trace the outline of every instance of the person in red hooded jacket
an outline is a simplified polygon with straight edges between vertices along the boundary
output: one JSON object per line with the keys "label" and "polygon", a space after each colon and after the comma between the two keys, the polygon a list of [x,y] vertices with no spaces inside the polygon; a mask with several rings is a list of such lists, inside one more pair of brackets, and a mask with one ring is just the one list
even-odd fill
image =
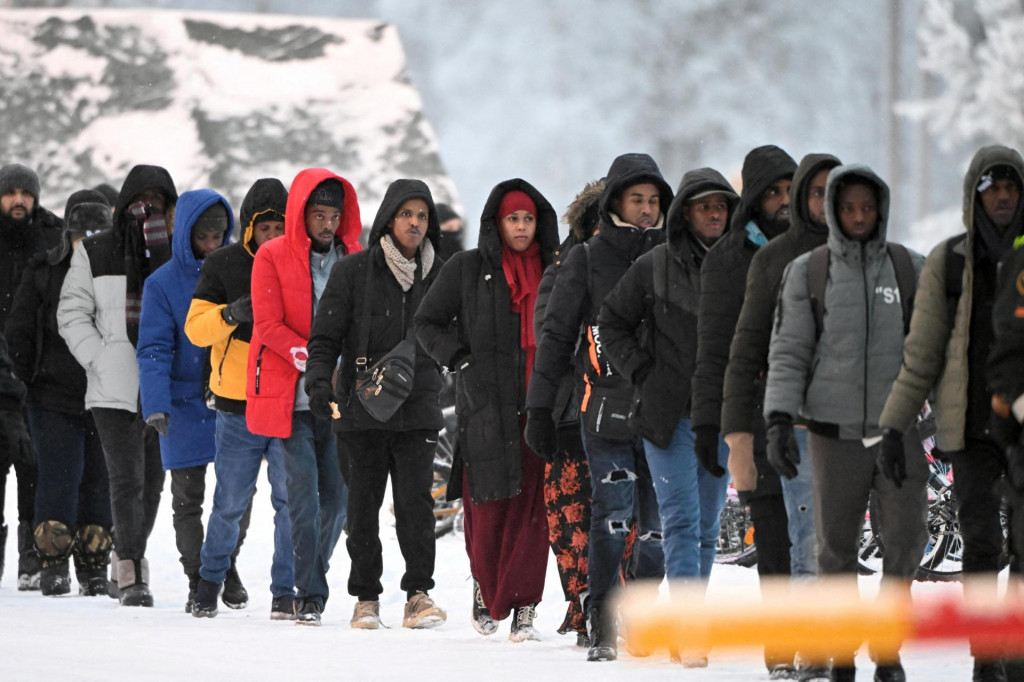
{"label": "person in red hooded jacket", "polygon": [[344,525],[347,493],[338,462],[335,439],[329,419],[314,418],[304,389],[308,342],[313,315],[334,264],[346,256],[362,249],[358,241],[362,228],[355,189],[347,180],[325,169],[305,169],[296,176],[288,193],[284,237],[265,243],[255,255],[251,284],[254,323],[248,361],[246,420],[250,432],[275,438],[272,447],[283,447],[294,557],[297,624],[318,625],[328,595],[327,574],[329,561]]}

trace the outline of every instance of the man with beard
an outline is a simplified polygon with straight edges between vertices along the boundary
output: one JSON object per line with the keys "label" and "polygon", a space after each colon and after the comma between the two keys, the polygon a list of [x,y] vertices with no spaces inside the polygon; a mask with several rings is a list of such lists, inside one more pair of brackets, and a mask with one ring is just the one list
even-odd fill
{"label": "man with beard", "polygon": [[[33,255],[46,251],[60,241],[63,221],[52,213],[39,205],[40,185],[36,172],[22,165],[13,163],[0,168],[0,329],[5,323],[25,265]],[[14,452],[0,450],[0,575],[4,565],[3,549],[6,545],[7,527],[3,522],[3,513],[7,474],[12,463],[17,477],[18,505],[18,590],[38,590],[41,563],[35,551],[33,538],[35,497],[37,474],[33,451],[29,448]],[[19,451],[26,456],[16,456]]]}
{"label": "man with beard", "polygon": [[[725,377],[731,343],[744,300],[748,270],[758,250],[786,231],[790,224],[790,187],[798,164],[784,151],[772,144],[753,149],[745,158],[742,170],[742,192],[740,204],[732,216],[730,228],[708,253],[701,268],[701,278],[696,365],[692,380],[691,427],[694,433],[694,451],[699,463],[714,476],[723,476],[725,471],[718,462],[719,438]],[[788,521],[778,475],[769,467],[761,467],[755,493],[745,497],[757,531],[759,573],[786,574],[790,573]],[[769,669],[793,666],[793,652],[766,652],[766,664]]]}

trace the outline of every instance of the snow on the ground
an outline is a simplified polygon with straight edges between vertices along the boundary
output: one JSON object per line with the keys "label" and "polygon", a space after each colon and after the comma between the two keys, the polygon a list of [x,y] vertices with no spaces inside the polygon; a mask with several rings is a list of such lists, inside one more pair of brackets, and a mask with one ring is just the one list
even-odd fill
{"label": "snow on the ground", "polygon": [[[708,669],[682,669],[663,654],[636,660],[621,650],[618,663],[589,664],[573,638],[555,633],[566,611],[553,561],[549,561],[545,598],[538,610],[538,626],[545,640],[518,644],[508,642],[508,620],[494,636],[482,637],[470,627],[471,587],[462,536],[450,535],[438,540],[434,599],[449,612],[449,621],[437,630],[411,631],[401,627],[404,597],[399,588],[402,564],[387,501],[381,515],[385,573],[381,615],[390,630],[356,631],[348,627],[354,600],[345,591],[349,562],[342,538],[328,576],[332,594],[319,629],[270,620],[269,566],[272,549],[272,513],[265,475],[261,479],[248,536],[239,558],[238,569],[251,597],[248,608],[236,612],[222,607],[215,619],[197,619],[183,612],[187,588],[174,545],[168,480],[156,526],[149,542],[155,608],[120,608],[113,599],[78,597],[75,582],[70,596],[51,598],[16,590],[16,490],[13,470],[8,478],[5,515],[10,531],[5,554],[7,566],[0,582],[0,681],[14,682],[47,678],[88,682],[118,680],[144,681],[383,680],[506,681],[548,680],[600,682],[606,680],[766,680],[768,676],[757,654],[712,653]],[[971,662],[965,643],[939,649],[907,646],[902,657],[909,679],[936,682],[970,679]],[[756,570],[716,565],[708,595],[746,593],[757,598]],[[960,589],[957,584],[916,584],[915,594]],[[869,680],[874,668],[863,651],[857,660],[863,678]],[[861,578],[865,594],[877,589],[878,578]],[[207,500],[212,496],[213,476],[210,469]]]}

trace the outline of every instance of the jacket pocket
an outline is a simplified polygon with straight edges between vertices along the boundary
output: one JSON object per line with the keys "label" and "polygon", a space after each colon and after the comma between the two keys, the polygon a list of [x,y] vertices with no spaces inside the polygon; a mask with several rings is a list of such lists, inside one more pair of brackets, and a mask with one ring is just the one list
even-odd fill
{"label": "jacket pocket", "polygon": [[262,343],[257,354],[254,373],[254,391],[255,395],[260,395],[261,379],[263,359],[263,354],[267,347]]}
{"label": "jacket pocket", "polygon": [[464,358],[457,366],[456,406],[457,414],[462,415],[470,415],[480,410],[487,402],[487,389],[477,360],[471,355]]}

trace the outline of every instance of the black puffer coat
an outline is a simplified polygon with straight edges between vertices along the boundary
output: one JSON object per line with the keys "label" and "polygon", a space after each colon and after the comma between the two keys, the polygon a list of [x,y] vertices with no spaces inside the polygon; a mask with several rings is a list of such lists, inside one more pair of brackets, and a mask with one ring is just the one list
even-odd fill
{"label": "black puffer coat", "polygon": [[[549,202],[530,184],[518,178],[502,182],[492,190],[483,210],[477,248],[456,254],[444,268],[420,305],[415,318],[417,338],[429,354],[440,364],[457,371],[456,407],[459,418],[459,452],[474,503],[512,498],[521,488],[521,436],[520,421],[525,395],[525,359],[521,346],[519,316],[510,309],[511,293],[501,265],[502,243],[497,224],[497,212],[503,196],[517,189],[531,196],[537,208],[536,238],[545,267],[558,244],[557,217]],[[457,495],[461,492],[461,467],[454,466],[449,491]]]}
{"label": "black puffer coat", "polygon": [[61,238],[63,221],[51,212],[40,206],[36,206],[32,213],[33,219],[29,224],[23,226],[14,224],[0,215],[0,329],[4,325],[12,307],[15,293],[20,283],[25,266],[33,257],[57,246]]}
{"label": "black puffer coat", "polygon": [[743,186],[740,204],[730,223],[730,228],[708,253],[701,270],[701,295],[699,311],[697,366],[694,374],[691,419],[691,427],[720,426],[723,384],[730,346],[745,295],[747,272],[754,254],[759,248],[747,228],[763,192],[775,182],[794,174],[797,164],[787,153],[777,147],[769,145],[754,149],[746,157],[743,169]]}
{"label": "black puffer coat", "polygon": [[[341,363],[335,387],[341,418],[333,421],[334,431],[349,431],[379,429],[393,431],[440,430],[442,421],[438,398],[441,382],[437,366],[418,344],[412,393],[388,422],[379,422],[367,412],[355,394],[356,360],[360,355],[360,337],[365,309],[369,306],[369,332],[366,351],[367,365],[371,365],[400,343],[411,328],[416,306],[437,278],[443,264],[438,253],[440,227],[428,187],[420,180],[397,180],[390,185],[376,215],[369,237],[369,249],[345,256],[333,269],[317,308],[310,335],[306,376],[307,394],[317,385],[329,385],[339,356]],[[422,263],[417,270],[416,281],[408,292],[404,292],[388,266],[380,242],[388,232],[388,224],[404,202],[413,198],[423,199],[430,209],[426,236],[435,249],[435,260],[429,273],[422,279]],[[371,280],[367,289],[367,266],[372,267]]]}
{"label": "black puffer coat", "polygon": [[[555,287],[548,301],[543,337],[539,341],[527,402],[528,407],[551,409],[555,406],[560,383],[566,371],[575,370],[582,397],[581,411],[586,411],[589,393],[583,372],[599,375],[603,386],[619,387],[629,395],[633,392],[628,380],[620,376],[605,357],[601,346],[597,318],[603,300],[638,257],[665,240],[664,230],[652,228],[644,230],[617,223],[611,211],[611,202],[630,186],[647,182],[659,186],[661,210],[671,205],[673,194],[653,159],[645,154],[627,154],[616,158],[609,170],[599,206],[600,232],[589,241],[589,272],[587,249],[573,248],[557,275]],[[581,334],[583,324],[583,342],[578,344]]]}
{"label": "black puffer coat", "polygon": [[736,207],[735,191],[720,173],[709,167],[686,172],[667,216],[668,241],[638,258],[603,302],[598,321],[605,350],[615,367],[638,389],[632,412],[632,428],[662,449],[668,448],[680,420],[690,413],[690,387],[697,351],[697,312],[700,293],[700,270],[705,250],[692,234],[685,212],[690,196],[717,189],[730,195],[730,211]]}

